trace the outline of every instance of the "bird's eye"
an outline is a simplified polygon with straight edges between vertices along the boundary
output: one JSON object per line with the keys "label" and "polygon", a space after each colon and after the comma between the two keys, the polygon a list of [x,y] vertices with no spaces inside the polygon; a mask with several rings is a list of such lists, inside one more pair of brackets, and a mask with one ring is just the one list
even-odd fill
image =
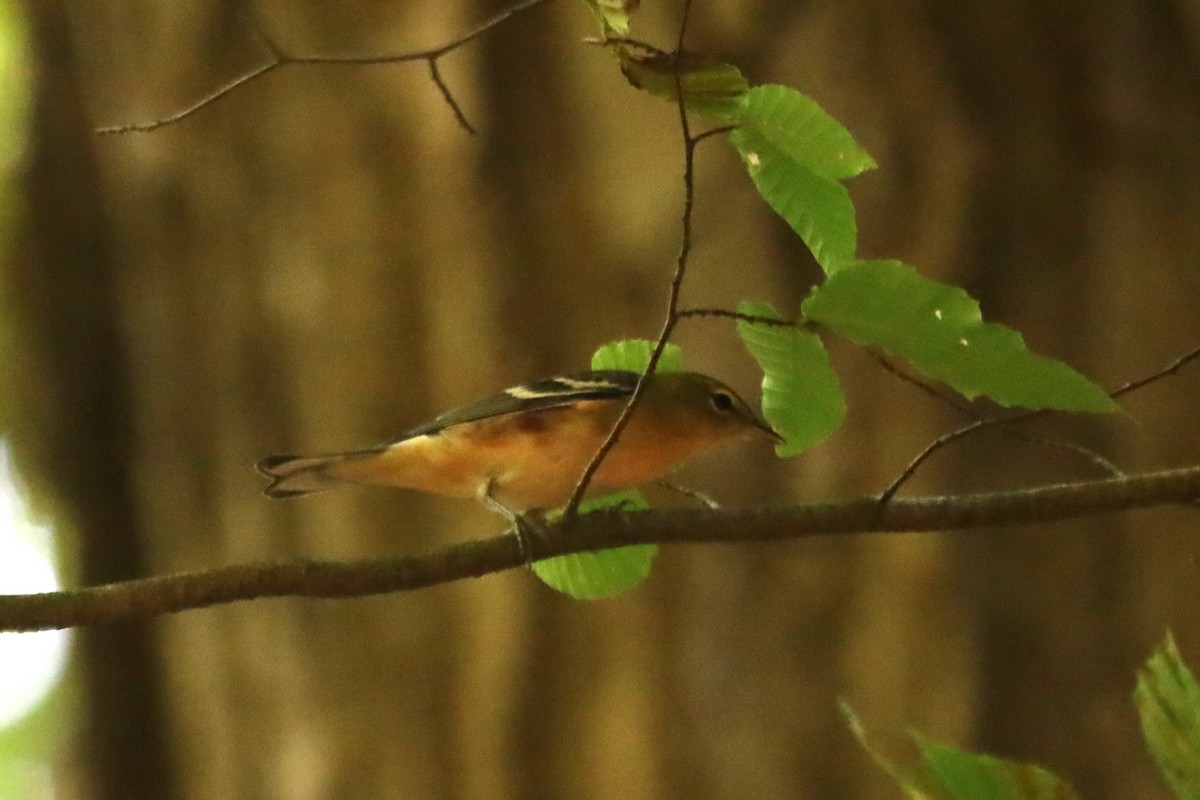
{"label": "bird's eye", "polygon": [[710,396],[710,401],[715,410],[724,413],[733,410],[735,404],[734,399],[729,393],[721,391],[714,391]]}

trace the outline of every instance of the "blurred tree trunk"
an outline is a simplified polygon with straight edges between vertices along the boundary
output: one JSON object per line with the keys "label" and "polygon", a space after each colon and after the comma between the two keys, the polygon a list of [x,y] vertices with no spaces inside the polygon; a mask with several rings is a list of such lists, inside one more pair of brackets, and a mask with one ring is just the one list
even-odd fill
{"label": "blurred tree trunk", "polygon": [[[71,578],[86,586],[146,575],[146,538],[134,496],[128,349],[122,333],[115,287],[120,266],[110,231],[79,88],[79,72],[62,8],[41,3],[28,6],[30,28],[37,47],[34,68],[38,80],[25,190],[28,206],[24,229],[17,238],[4,289],[10,331],[8,428],[12,442],[41,486],[61,496],[60,528],[73,551]],[[126,623],[79,631],[74,642],[74,659],[83,687],[82,713],[77,732],[80,770],[72,780],[92,798],[180,797],[170,754],[170,731],[163,707],[162,654],[152,624]]]}
{"label": "blurred tree trunk", "polygon": [[[90,127],[169,114],[266,56],[238,2],[26,2],[35,24],[39,112],[29,167],[28,236],[8,280],[22,384],[16,421],[23,460],[54,493],[78,532],[79,580],[89,582],[294,555],[343,558],[419,550],[499,528],[496,519],[467,505],[391,492],[341,492],[280,505],[263,500],[249,465],[267,452],[367,445],[502,385],[581,366],[605,340],[656,334],[677,247],[681,157],[673,108],[625,87],[606,53],[577,43],[592,31],[581,4],[553,4],[518,17],[440,64],[479,134],[461,131],[420,65],[282,70],[156,133],[92,138]],[[95,797],[596,797],[893,797],[846,731],[835,701],[845,695],[889,744],[916,726],[934,737],[1051,765],[1091,798],[1144,796],[1155,781],[1128,703],[1134,668],[1168,625],[1198,655],[1193,515],[1181,511],[970,537],[904,536],[765,547],[668,549],[648,585],[618,600],[584,605],[553,594],[521,572],[404,596],[336,603],[269,600],[88,633],[79,661],[91,701],[78,736]],[[847,123],[882,165],[853,184],[864,256],[903,258],[982,297],[986,314],[1023,330],[1031,344],[1117,385],[1194,346],[1200,192],[1200,23],[1172,2],[896,4],[820,1],[805,3],[696,3],[690,45],[742,64],[753,81],[795,84]],[[837,347],[852,416],[830,442],[786,466],[750,447],[684,476],[729,503],[812,499],[880,490],[925,443],[959,421],[849,348]],[[734,158],[716,141],[702,146],[688,304],[729,306],[748,295],[793,304],[817,272],[754,194]],[[255,20],[290,52],[374,52],[422,48],[448,40],[503,3],[267,3],[255,5]],[[1058,420],[1038,432],[1079,438],[1133,468],[1196,460],[1195,370],[1130,399],[1128,420]],[[1087,475],[1090,466],[1053,452],[981,437],[937,458],[908,491],[965,490]],[[694,324],[679,331],[689,362],[752,392],[754,372],[725,325]],[[640,38],[673,42],[676,13],[647,6],[634,22]]]}

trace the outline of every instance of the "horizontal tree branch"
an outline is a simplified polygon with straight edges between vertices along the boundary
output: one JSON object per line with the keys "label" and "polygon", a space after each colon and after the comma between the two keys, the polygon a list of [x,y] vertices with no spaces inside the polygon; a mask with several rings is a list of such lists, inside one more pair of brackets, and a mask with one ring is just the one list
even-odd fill
{"label": "horizontal tree branch", "polygon": [[[1195,467],[997,493],[894,499],[885,503],[869,498],[804,505],[737,509],[681,509],[634,512],[603,511],[575,518],[574,525],[548,524],[527,536],[533,558],[639,543],[675,543],[776,541],[826,535],[940,530],[947,531],[1044,523],[1122,510],[1194,502],[1200,495],[1200,465]],[[300,559],[232,566],[52,593],[0,596],[0,631],[24,631],[64,628],[139,618],[245,600],[278,597],[342,598],[408,591],[523,566],[516,537],[503,535],[459,544],[427,554],[341,562]]]}

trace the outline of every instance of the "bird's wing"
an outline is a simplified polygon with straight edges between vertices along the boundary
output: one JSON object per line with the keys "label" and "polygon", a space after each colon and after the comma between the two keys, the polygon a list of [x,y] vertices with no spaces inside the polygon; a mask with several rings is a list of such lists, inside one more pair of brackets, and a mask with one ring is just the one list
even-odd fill
{"label": "bird's wing", "polygon": [[618,399],[630,396],[634,390],[640,377],[639,373],[620,371],[591,371],[551,378],[515,387],[473,404],[446,412],[427,424],[410,430],[392,443],[418,436],[435,434],[452,426],[512,413],[559,407],[583,400]]}

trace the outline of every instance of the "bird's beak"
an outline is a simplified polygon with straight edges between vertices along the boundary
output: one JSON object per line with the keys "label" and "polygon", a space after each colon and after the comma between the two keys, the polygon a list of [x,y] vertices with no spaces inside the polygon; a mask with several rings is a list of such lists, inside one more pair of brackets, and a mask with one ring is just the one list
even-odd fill
{"label": "bird's beak", "polygon": [[785,438],[777,432],[763,419],[756,416],[755,421],[756,427],[774,440],[776,444],[781,445],[786,443]]}

